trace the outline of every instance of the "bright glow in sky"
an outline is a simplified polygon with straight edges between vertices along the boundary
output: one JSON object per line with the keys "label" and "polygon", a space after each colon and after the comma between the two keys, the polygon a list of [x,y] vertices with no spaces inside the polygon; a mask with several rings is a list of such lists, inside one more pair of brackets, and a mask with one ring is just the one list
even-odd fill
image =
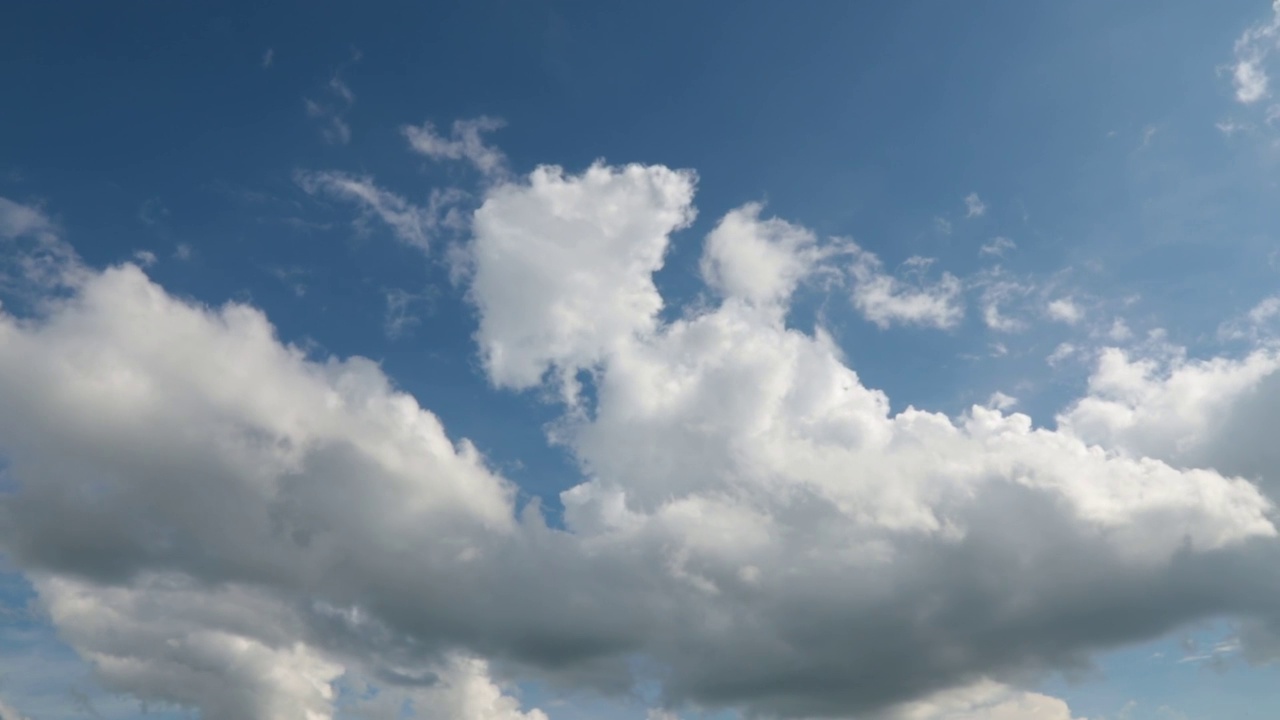
{"label": "bright glow in sky", "polygon": [[1280,281],[1280,2],[1044,3],[653,2],[632,4],[482,1],[408,4],[19,3],[0,27],[0,720],[71,718],[546,720],[1219,720],[1280,714]]}

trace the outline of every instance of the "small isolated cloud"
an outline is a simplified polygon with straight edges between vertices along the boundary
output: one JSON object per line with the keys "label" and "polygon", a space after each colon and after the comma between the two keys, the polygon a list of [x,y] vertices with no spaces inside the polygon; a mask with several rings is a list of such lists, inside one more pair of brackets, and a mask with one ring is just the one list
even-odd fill
{"label": "small isolated cloud", "polygon": [[1003,392],[997,391],[990,396],[986,404],[986,407],[998,410],[1003,411],[1013,408],[1018,404],[1018,399]]}
{"label": "small isolated cloud", "polygon": [[969,218],[981,217],[986,213],[987,207],[976,192],[972,192],[964,198],[966,209],[966,217]]}
{"label": "small isolated cloud", "polygon": [[989,242],[981,246],[979,252],[979,256],[988,255],[998,257],[1003,257],[1005,253],[1016,248],[1016,243],[1007,237],[999,236],[994,238]]}
{"label": "small isolated cloud", "polygon": [[1062,298],[1049,302],[1046,308],[1046,312],[1051,319],[1070,325],[1074,325],[1081,321],[1084,316],[1084,312],[1075,302],[1071,297]]}
{"label": "small isolated cloud", "polygon": [[161,225],[170,215],[170,211],[158,197],[152,197],[142,202],[138,208],[137,217],[140,222],[150,227],[155,227]]}
{"label": "small isolated cloud", "polygon": [[908,282],[886,272],[881,261],[875,254],[853,245],[851,249],[855,259],[849,270],[854,282],[852,301],[855,308],[868,320],[883,329],[895,324],[915,325],[945,329],[953,327],[963,318],[962,284],[954,275],[944,272],[937,282],[929,283],[918,277],[916,282]]}
{"label": "small isolated cloud", "polygon": [[1056,368],[1066,360],[1072,357],[1078,352],[1078,348],[1070,342],[1063,342],[1057,346],[1053,352],[1046,358],[1046,362],[1052,367]]}
{"label": "small isolated cloud", "polygon": [[387,338],[393,340],[408,336],[421,323],[422,315],[431,311],[432,295],[424,293],[412,293],[402,289],[389,289],[384,292],[386,307],[384,318],[384,332]]}
{"label": "small isolated cloud", "polygon": [[1229,138],[1238,133],[1247,131],[1252,129],[1252,126],[1246,123],[1242,123],[1231,120],[1224,120],[1215,124],[1215,127],[1226,136]]}
{"label": "small isolated cloud", "polygon": [[414,151],[437,161],[446,160],[467,160],[484,176],[494,178],[504,175],[506,171],[506,159],[501,151],[484,143],[482,134],[498,130],[506,125],[501,119],[482,116],[474,119],[457,120],[452,124],[450,136],[446,137],[440,134],[431,122],[426,122],[419,126],[403,126],[401,131]]}
{"label": "small isolated cloud", "polygon": [[188,243],[177,243],[173,255],[174,258],[181,261],[188,261],[194,256],[194,248]]}
{"label": "small isolated cloud", "polygon": [[133,253],[132,257],[135,263],[144,268],[153,266],[158,260],[154,252],[146,250],[138,250]]}
{"label": "small isolated cloud", "polygon": [[1243,104],[1253,104],[1269,96],[1269,77],[1266,66],[1269,57],[1276,47],[1280,28],[1280,0],[1275,0],[1272,5],[1272,16],[1267,20],[1257,23],[1246,30],[1237,40],[1234,47],[1234,60],[1230,70],[1235,92],[1236,100]]}
{"label": "small isolated cloud", "polygon": [[[360,59],[359,51],[352,53],[351,59],[332,74],[318,99],[308,97],[303,99],[307,115],[319,122],[322,139],[331,144],[346,144],[350,142],[351,134],[350,126],[345,117],[354,104],[356,97],[342,75],[346,67]],[[273,54],[268,50],[269,57],[273,58]],[[263,58],[265,67],[267,58]]]}
{"label": "small isolated cloud", "polygon": [[1111,326],[1106,333],[1108,339],[1114,342],[1123,342],[1133,338],[1133,333],[1123,318],[1115,318]]}
{"label": "small isolated cloud", "polygon": [[335,171],[297,171],[294,176],[295,182],[308,194],[326,196],[356,204],[363,211],[354,223],[358,231],[367,233],[369,220],[374,217],[388,226],[399,241],[426,251],[435,232],[442,227],[457,227],[461,220],[449,212],[464,195],[458,190],[436,190],[432,192],[427,206],[420,206],[391,191],[378,187],[370,176],[357,176]]}
{"label": "small isolated cloud", "polygon": [[1001,269],[997,268],[980,274],[975,282],[982,290],[980,301],[983,322],[988,328],[997,332],[1017,332],[1025,329],[1026,324],[1024,320],[1005,314],[1005,307],[1021,305],[1025,297],[1033,292],[1034,288],[1030,285],[1008,279]]}
{"label": "small isolated cloud", "polygon": [[274,64],[274,52],[273,48],[268,48],[264,53],[261,61],[261,65],[264,69],[269,68]]}
{"label": "small isolated cloud", "polygon": [[1159,131],[1159,128],[1155,125],[1148,125],[1143,128],[1140,148],[1144,148],[1148,147]]}

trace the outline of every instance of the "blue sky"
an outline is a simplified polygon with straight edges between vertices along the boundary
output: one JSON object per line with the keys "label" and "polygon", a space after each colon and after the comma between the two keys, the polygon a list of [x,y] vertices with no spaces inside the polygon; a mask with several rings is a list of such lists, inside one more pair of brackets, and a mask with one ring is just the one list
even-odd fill
{"label": "blue sky", "polygon": [[467,3],[308,4],[20,3],[2,13],[0,56],[0,392],[0,719],[161,716],[554,718],[837,717],[895,720],[1232,718],[1275,714],[1280,596],[1258,579],[1274,570],[1277,477],[1267,428],[1277,406],[1280,110],[1269,77],[1279,70],[1280,8],[1261,2],[674,3],[604,4],[490,1]]}

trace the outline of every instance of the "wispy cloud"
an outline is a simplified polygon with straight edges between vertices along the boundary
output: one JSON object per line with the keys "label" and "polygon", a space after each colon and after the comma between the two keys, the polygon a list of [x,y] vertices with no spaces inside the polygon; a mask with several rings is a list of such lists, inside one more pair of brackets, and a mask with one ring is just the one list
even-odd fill
{"label": "wispy cloud", "polygon": [[994,238],[989,242],[981,246],[979,250],[979,255],[987,255],[999,257],[1003,257],[1005,253],[1016,248],[1016,243],[1007,237],[999,236]]}
{"label": "wispy cloud", "polygon": [[[361,54],[357,51],[353,51],[351,58],[333,73],[326,84],[321,99],[304,98],[304,105],[307,115],[319,121],[322,138],[332,144],[348,144],[351,138],[351,129],[346,117],[357,97],[343,77],[346,67],[360,60]],[[266,60],[275,58],[269,49],[268,57],[264,58],[264,67],[268,66]]]}
{"label": "wispy cloud", "polygon": [[1270,96],[1269,77],[1266,65],[1269,57],[1276,47],[1280,28],[1280,0],[1274,0],[1271,17],[1248,28],[1237,40],[1234,47],[1234,61],[1231,67],[1231,74],[1237,101],[1244,104],[1252,104]]}
{"label": "wispy cloud", "polygon": [[501,151],[484,143],[482,134],[494,131],[505,126],[505,122],[497,118],[482,116],[477,118],[456,121],[452,124],[450,136],[446,138],[438,132],[432,123],[426,122],[419,126],[404,126],[401,130],[413,150],[434,160],[467,160],[483,175],[492,178],[506,174],[506,159]]}
{"label": "wispy cloud", "polygon": [[264,53],[261,62],[261,66],[265,69],[270,68],[274,62],[274,48],[268,48]]}
{"label": "wispy cloud", "polygon": [[962,285],[959,279],[949,273],[943,273],[939,280],[930,284],[923,279],[919,261],[909,262],[908,268],[916,271],[916,282],[906,281],[886,272],[881,261],[874,253],[853,246],[855,261],[849,270],[854,282],[852,297],[853,306],[869,321],[882,328],[897,324],[929,326],[943,329],[955,326],[963,316]]}
{"label": "wispy cloud", "polygon": [[442,227],[458,229],[463,221],[455,211],[455,206],[466,194],[452,189],[432,191],[427,206],[418,205],[391,191],[378,187],[371,177],[352,175],[335,171],[297,171],[294,176],[296,183],[310,195],[322,195],[357,204],[363,213],[356,221],[357,230],[366,231],[369,218],[376,218],[390,228],[397,239],[409,245],[425,250],[429,248],[433,232]]}

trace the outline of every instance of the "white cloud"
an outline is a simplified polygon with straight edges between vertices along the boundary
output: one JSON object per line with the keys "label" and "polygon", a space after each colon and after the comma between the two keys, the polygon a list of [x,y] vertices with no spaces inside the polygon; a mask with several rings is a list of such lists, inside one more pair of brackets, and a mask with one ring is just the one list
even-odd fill
{"label": "white cloud", "polygon": [[438,133],[432,123],[427,122],[420,126],[404,126],[401,130],[413,150],[434,160],[467,160],[486,178],[499,178],[506,174],[506,158],[500,150],[484,143],[482,134],[502,128],[506,123],[500,119],[483,116],[468,120],[456,120],[452,125],[450,138],[445,138]]}
{"label": "white cloud", "polygon": [[981,217],[986,213],[987,207],[976,192],[972,192],[963,199],[966,207],[966,217],[969,218]]}
{"label": "white cloud", "polygon": [[775,218],[760,220],[761,205],[753,202],[725,215],[707,238],[701,265],[702,275],[707,285],[725,297],[738,298],[758,306],[776,306],[789,298],[800,282],[812,273],[820,262],[839,248],[819,246],[814,235],[806,229]]}
{"label": "white cloud", "polygon": [[946,272],[934,283],[904,281],[884,271],[883,264],[875,254],[850,244],[849,249],[855,259],[849,269],[853,282],[852,301],[854,306],[866,319],[882,328],[897,324],[919,325],[944,329],[954,327],[963,318],[962,285],[956,277]]}
{"label": "white cloud", "polygon": [[1003,308],[1020,300],[1030,293],[1033,288],[1018,282],[1005,279],[1005,275],[998,268],[982,273],[976,283],[982,287],[981,302],[983,323],[990,329],[999,332],[1017,332],[1025,329],[1026,324],[1023,320],[1006,315]]}
{"label": "white cloud", "polygon": [[1237,39],[1234,49],[1235,58],[1231,70],[1232,79],[1236,92],[1236,100],[1244,104],[1253,104],[1269,96],[1270,92],[1267,65],[1269,57],[1276,47],[1280,28],[1280,0],[1275,0],[1272,5],[1272,16],[1267,20],[1251,26]]}
{"label": "white cloud", "polygon": [[1008,238],[1000,236],[994,238],[988,243],[982,245],[979,251],[979,255],[989,255],[1001,257],[1008,251],[1016,249],[1016,243]]}
{"label": "white cloud", "polygon": [[[562,497],[565,528],[546,527],[534,504],[517,514],[514,488],[365,359],[312,358],[278,340],[262,313],[238,304],[211,309],[172,297],[131,265],[84,273],[68,295],[35,318],[0,314],[0,450],[21,490],[0,496],[0,544],[34,581],[62,634],[119,691],[196,706],[206,718],[330,719],[348,687],[378,686],[444,718],[543,720],[503,690],[506,677],[537,677],[574,690],[609,691],[660,683],[662,707],[736,708],[760,716],[957,720],[1071,717],[1062,702],[1009,684],[1027,670],[1075,667],[1093,651],[1156,636],[1201,618],[1278,605],[1269,574],[1280,549],[1263,486],[1176,457],[1164,462],[1126,449],[1145,433],[1108,419],[1182,384],[1116,366],[1089,391],[1123,407],[1086,423],[1070,412],[1061,429],[1035,428],[1027,415],[976,406],[956,417],[911,408],[894,413],[885,394],[864,384],[828,334],[787,328],[782,310],[800,272],[761,272],[749,258],[781,251],[785,266],[811,248],[801,227],[739,211],[706,251],[722,297],[665,322],[654,281],[673,231],[691,221],[694,176],[658,166],[594,167],[578,175],[551,168],[491,188],[474,221],[470,294],[479,314],[478,346],[495,385],[539,387],[547,369],[591,369],[596,392],[570,399],[551,431],[583,471]],[[1177,424],[1164,426],[1155,448],[1179,447]],[[1205,397],[1191,392],[1177,409],[1191,413]]]}
{"label": "white cloud", "polygon": [[0,238],[11,239],[27,236],[48,234],[55,232],[55,227],[52,221],[38,208],[22,204],[0,197]]}
{"label": "white cloud", "polygon": [[1018,399],[1002,392],[997,391],[990,396],[987,403],[987,407],[1002,411],[1008,410],[1014,407],[1018,404]]}
{"label": "white cloud", "polygon": [[1274,336],[1271,327],[1276,319],[1280,317],[1280,296],[1269,296],[1261,301],[1240,317],[1233,318],[1222,323],[1218,329],[1218,336],[1225,340],[1246,340],[1257,342],[1268,340]]}
{"label": "white cloud", "polygon": [[934,220],[937,231],[943,235],[951,235],[953,228],[952,223],[948,219],[941,217],[936,217]]}
{"label": "white cloud", "polygon": [[377,186],[371,177],[351,175],[335,171],[297,171],[294,176],[295,181],[307,194],[324,195],[354,203],[361,208],[362,214],[356,221],[356,229],[367,232],[369,219],[376,218],[388,226],[399,241],[425,251],[429,249],[433,235],[443,227],[457,227],[457,222],[449,213],[464,196],[457,190],[436,190],[431,193],[427,207],[420,206],[395,193]]}
{"label": "white cloud", "polygon": [[1067,359],[1075,355],[1079,349],[1074,344],[1067,342],[1062,342],[1054,350],[1045,360],[1050,366],[1055,368]]}
{"label": "white cloud", "polygon": [[264,69],[270,68],[274,62],[274,48],[268,48],[262,56],[261,65]]}
{"label": "white cloud", "polygon": [[134,252],[132,257],[137,264],[144,268],[153,266],[158,260],[158,259],[154,252],[147,250],[138,250]]}
{"label": "white cloud", "polygon": [[671,232],[693,221],[692,197],[695,177],[692,173],[635,165],[617,168],[596,164],[580,175],[567,175],[558,167],[540,167],[525,181],[495,186],[473,218],[474,240],[470,250],[475,269],[470,292],[481,314],[476,337],[488,375],[496,385],[527,389],[539,383],[545,371],[555,367],[569,374],[592,366],[633,337],[650,331],[663,302],[650,276],[661,266]]}
{"label": "white cloud", "polygon": [[1084,312],[1075,302],[1073,298],[1069,297],[1055,299],[1047,304],[1046,311],[1050,319],[1070,325],[1074,325],[1080,322],[1084,317]]}
{"label": "white cloud", "polygon": [[1063,700],[1039,693],[1022,691],[990,680],[985,680],[966,687],[941,691],[924,700],[913,702],[874,717],[870,720],[1076,720]]}

